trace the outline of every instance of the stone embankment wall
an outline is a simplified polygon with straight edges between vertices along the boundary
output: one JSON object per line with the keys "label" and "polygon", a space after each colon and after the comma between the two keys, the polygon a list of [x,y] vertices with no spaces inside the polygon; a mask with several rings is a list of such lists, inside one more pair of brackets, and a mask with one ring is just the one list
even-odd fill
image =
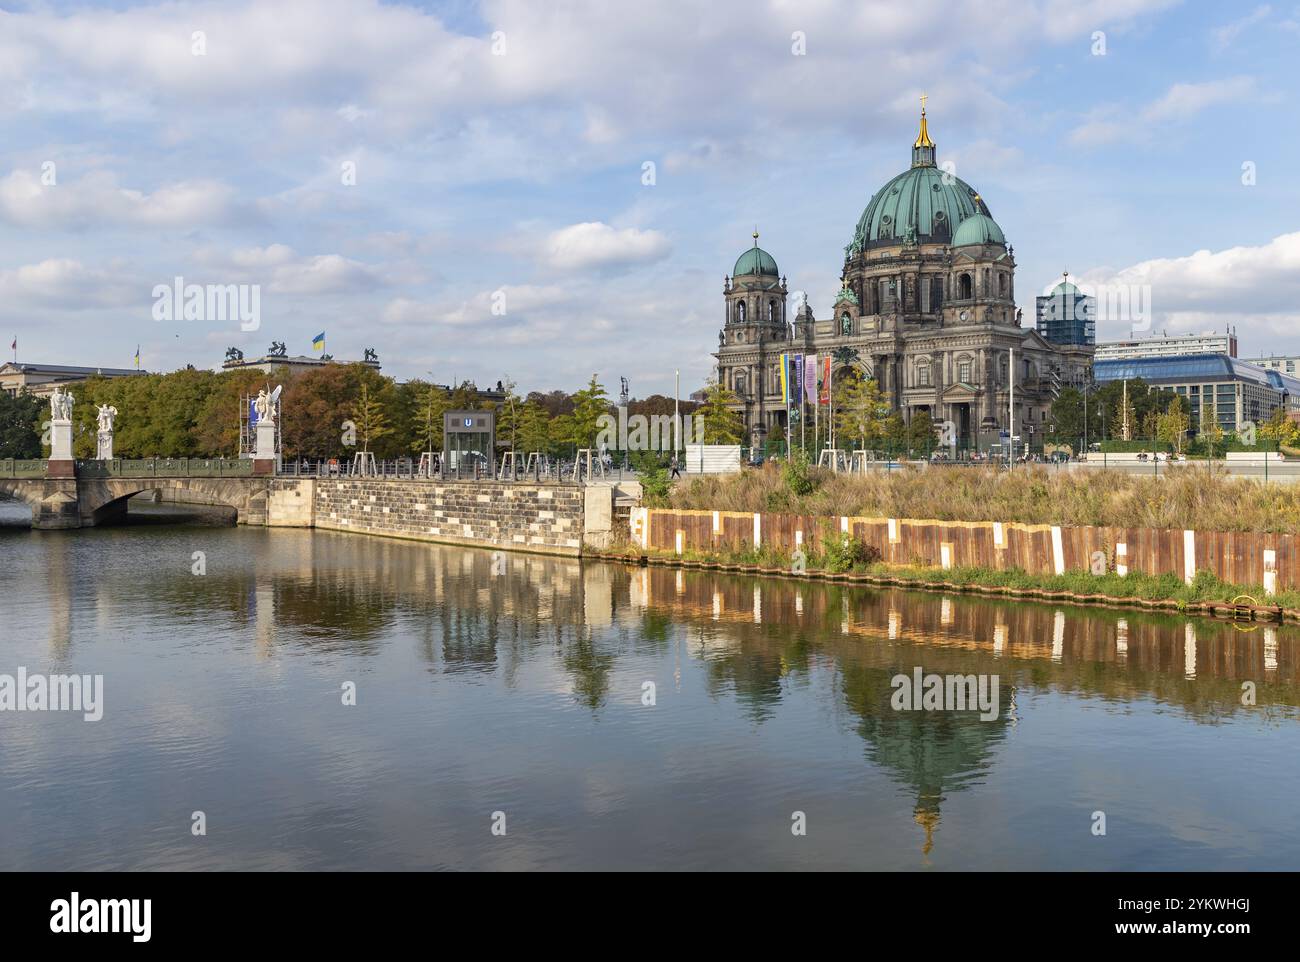
{"label": "stone embankment wall", "polygon": [[[313,523],[315,528],[431,541],[576,556],[581,553],[585,530],[603,524],[607,532],[612,515],[607,503],[612,500],[612,490],[568,485],[505,484],[489,482],[341,478],[299,482],[312,484]],[[588,506],[592,491],[604,492],[594,496],[596,506]],[[273,492],[271,517],[275,519],[276,496]],[[591,530],[588,535],[598,540],[602,532]],[[286,492],[279,500],[290,502]]]}

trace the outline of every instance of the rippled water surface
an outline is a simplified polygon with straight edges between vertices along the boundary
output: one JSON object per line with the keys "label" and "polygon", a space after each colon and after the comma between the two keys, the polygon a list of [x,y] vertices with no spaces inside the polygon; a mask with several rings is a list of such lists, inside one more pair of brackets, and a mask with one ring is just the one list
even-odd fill
{"label": "rippled water surface", "polygon": [[[1300,868],[1300,656],[1296,632],[1181,619],[560,560],[322,533],[190,527],[139,527],[59,533],[0,528],[0,672],[103,674],[105,715],[97,724],[70,713],[0,711],[0,869],[699,868],[1069,868]],[[998,718],[984,722],[973,712],[894,711],[891,679],[921,666],[926,673],[987,675],[999,679]],[[193,812],[206,813],[207,836],[191,834]],[[1255,683],[1257,706],[1242,705],[1242,682]],[[344,683],[356,683],[356,707],[341,704]],[[805,814],[807,835],[792,834],[793,812]],[[493,812],[504,812],[506,835],[492,835]],[[1105,812],[1106,836],[1093,835],[1094,812]],[[207,574],[191,573],[200,550]]]}

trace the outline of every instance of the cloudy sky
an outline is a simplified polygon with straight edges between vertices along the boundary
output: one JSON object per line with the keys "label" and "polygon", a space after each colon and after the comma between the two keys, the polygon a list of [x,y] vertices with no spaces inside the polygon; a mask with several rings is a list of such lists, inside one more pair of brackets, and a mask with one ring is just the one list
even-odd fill
{"label": "cloudy sky", "polygon": [[[676,367],[688,391],[708,377],[722,317],[721,283],[756,227],[794,290],[805,290],[817,317],[829,314],[845,246],[872,191],[908,165],[922,91],[941,160],[979,190],[1017,251],[1019,302],[1032,318],[1033,297],[1065,271],[1091,281],[1150,285],[1155,328],[1181,332],[1238,328],[1243,355],[1300,351],[1300,133],[1295,122],[1300,7],[1165,0],[983,0],[979,3],[768,0],[639,3],[608,0],[382,3],[366,0],[265,0],[151,4],[0,1],[0,335],[27,361],[130,367],[138,343],[147,369],[218,365],[228,345],[259,354],[275,339],[302,354],[322,329],[332,355],[351,358],[374,346],[390,375],[517,382],[521,389],[575,389],[595,371],[612,388],[627,375],[635,395],[671,390]],[[247,332],[232,320],[154,320],[154,288],[179,276],[187,283],[259,285],[260,328]]]}

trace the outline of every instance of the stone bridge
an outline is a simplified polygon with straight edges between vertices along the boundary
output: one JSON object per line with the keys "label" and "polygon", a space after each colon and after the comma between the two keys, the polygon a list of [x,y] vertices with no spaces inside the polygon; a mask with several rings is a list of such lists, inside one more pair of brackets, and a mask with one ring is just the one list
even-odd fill
{"label": "stone bridge", "polygon": [[146,492],[159,492],[162,500],[187,504],[226,507],[234,510],[237,523],[259,525],[267,524],[269,492],[276,481],[266,477],[155,477],[115,477],[55,479],[37,478],[0,478],[0,492],[28,504],[32,508],[33,527],[40,529],[78,528],[106,523],[125,514],[129,497]]}

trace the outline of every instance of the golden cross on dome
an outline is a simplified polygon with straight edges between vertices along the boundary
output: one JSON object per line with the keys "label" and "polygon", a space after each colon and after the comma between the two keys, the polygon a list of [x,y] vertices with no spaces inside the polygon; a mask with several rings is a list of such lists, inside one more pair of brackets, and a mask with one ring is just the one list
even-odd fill
{"label": "golden cross on dome", "polygon": [[927,95],[923,92],[920,97],[922,109],[923,114],[926,108]]}

